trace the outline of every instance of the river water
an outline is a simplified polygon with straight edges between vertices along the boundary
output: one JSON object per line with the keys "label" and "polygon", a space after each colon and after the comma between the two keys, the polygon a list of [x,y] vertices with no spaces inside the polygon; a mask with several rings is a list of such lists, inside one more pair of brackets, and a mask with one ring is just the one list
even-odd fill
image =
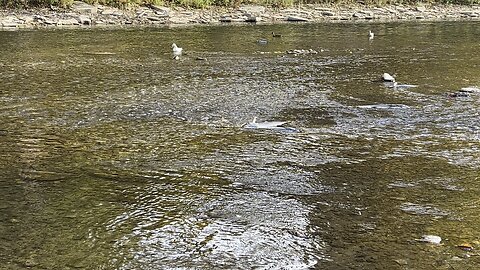
{"label": "river water", "polygon": [[[0,269],[417,269],[466,269],[480,265],[479,152],[480,93],[448,96],[464,87],[480,87],[480,22],[356,23],[258,25],[161,28],[23,30],[0,32]],[[256,117],[260,121],[287,121],[286,129],[247,129],[242,126]],[[383,72],[394,74],[399,84],[417,85],[412,88],[392,88],[378,81]],[[424,235],[440,235],[443,243],[436,245],[416,241]],[[179,61],[171,58],[172,41],[185,50]],[[286,54],[292,49],[315,50],[318,54]],[[461,250],[458,245],[473,246],[471,251]],[[369,29],[376,33],[373,41],[368,38]],[[284,35],[280,38],[271,37],[272,31]],[[256,42],[266,37],[267,45]]]}

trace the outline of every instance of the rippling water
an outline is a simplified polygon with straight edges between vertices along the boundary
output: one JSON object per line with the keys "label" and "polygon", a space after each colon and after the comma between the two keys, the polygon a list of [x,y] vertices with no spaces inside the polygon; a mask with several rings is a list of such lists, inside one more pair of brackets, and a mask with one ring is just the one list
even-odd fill
{"label": "rippling water", "polygon": [[[441,23],[305,24],[191,27],[185,28],[47,30],[0,32],[0,203],[0,269],[227,269],[451,269],[480,266],[477,250],[480,246],[478,198],[480,92],[463,97],[447,96],[465,87],[480,87],[480,24],[476,22]],[[262,121],[287,121],[288,129],[246,129],[241,127],[255,117]],[[391,88],[377,81],[384,71],[395,75],[399,83],[417,85],[413,88]],[[442,245],[434,246],[416,241],[426,234],[442,236]],[[172,59],[170,46],[173,41],[183,48],[185,53],[178,61]],[[316,50],[318,54],[285,54],[292,49]],[[470,253],[456,247],[466,242],[475,248]],[[283,38],[270,38],[271,31],[282,33]],[[270,40],[266,46],[255,42],[262,37]],[[368,30],[375,31],[375,39],[368,40]]]}

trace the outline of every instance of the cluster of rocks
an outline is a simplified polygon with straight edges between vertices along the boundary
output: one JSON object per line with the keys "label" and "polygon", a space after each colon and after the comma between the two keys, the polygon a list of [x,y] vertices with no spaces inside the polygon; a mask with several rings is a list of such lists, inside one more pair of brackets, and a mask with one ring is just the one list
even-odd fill
{"label": "cluster of rocks", "polygon": [[277,9],[260,6],[242,6],[238,8],[214,8],[200,10],[194,9],[186,9],[179,7],[171,8],[153,5],[126,9],[120,9],[99,5],[90,5],[83,2],[75,1],[69,9],[60,9],[52,7],[48,9],[20,10],[0,10],[0,28],[24,28],[58,26],[127,25],[157,25],[235,23],[250,23],[309,22],[332,21],[403,20],[457,20],[461,19],[480,20],[480,6],[461,6],[449,5],[433,6],[419,5],[413,6],[395,5],[380,7],[370,7],[358,5],[345,6],[305,5],[293,8]]}

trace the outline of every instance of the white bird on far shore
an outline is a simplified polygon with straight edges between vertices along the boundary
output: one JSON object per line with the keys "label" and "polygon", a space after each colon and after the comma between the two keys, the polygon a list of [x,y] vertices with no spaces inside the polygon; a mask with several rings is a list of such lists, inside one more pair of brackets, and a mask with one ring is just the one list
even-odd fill
{"label": "white bird on far shore", "polygon": [[371,41],[374,37],[374,33],[370,30],[369,31],[369,38]]}

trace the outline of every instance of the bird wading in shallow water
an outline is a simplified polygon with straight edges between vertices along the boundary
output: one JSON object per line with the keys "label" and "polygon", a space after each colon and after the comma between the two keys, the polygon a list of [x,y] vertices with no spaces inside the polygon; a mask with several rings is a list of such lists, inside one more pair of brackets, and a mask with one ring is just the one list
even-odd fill
{"label": "bird wading in shallow water", "polygon": [[369,31],[369,38],[371,41],[374,37],[374,33],[370,30]]}
{"label": "bird wading in shallow water", "polygon": [[282,37],[282,35],[281,34],[277,34],[273,32],[272,33],[272,37]]}
{"label": "bird wading in shallow water", "polygon": [[383,73],[382,78],[383,81],[386,82],[395,82],[395,78],[391,75],[387,73]]}
{"label": "bird wading in shallow water", "polygon": [[183,49],[179,47],[174,43],[172,45],[173,56],[175,56],[172,58],[178,60],[180,55],[182,54]]}
{"label": "bird wading in shallow water", "polygon": [[253,120],[245,125],[244,126],[245,128],[256,129],[271,129],[282,128],[283,125],[287,123],[286,122],[274,121],[257,122],[257,117],[254,117]]}

